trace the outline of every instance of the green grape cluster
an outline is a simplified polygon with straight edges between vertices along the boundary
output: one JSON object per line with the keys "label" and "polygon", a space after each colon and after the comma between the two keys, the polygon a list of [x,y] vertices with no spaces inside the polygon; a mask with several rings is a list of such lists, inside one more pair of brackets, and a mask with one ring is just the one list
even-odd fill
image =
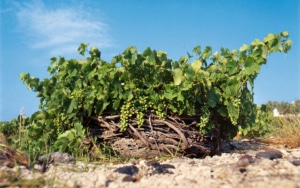
{"label": "green grape cluster", "polygon": [[156,114],[159,118],[163,120],[165,117],[167,113],[166,111],[166,107],[167,107],[165,103],[161,103],[157,105]]}
{"label": "green grape cluster", "polygon": [[235,118],[232,114],[229,114],[229,117],[233,125],[236,125],[237,124],[237,120]]}
{"label": "green grape cluster", "polygon": [[137,123],[139,127],[143,125],[144,121],[144,113],[139,111],[136,112],[136,117],[138,121]]}
{"label": "green grape cluster", "polygon": [[53,123],[55,127],[56,131],[57,134],[61,134],[63,130],[62,131],[62,126],[61,126],[63,121],[62,120],[61,116],[58,116],[53,119]]}
{"label": "green grape cluster", "polygon": [[147,99],[149,98],[145,96],[140,96],[138,100],[137,99],[135,103],[137,108],[138,109],[140,110],[138,111],[146,111],[148,108]]}
{"label": "green grape cluster", "polygon": [[146,104],[147,109],[152,109],[154,105],[154,103],[150,101]]}
{"label": "green grape cluster", "polygon": [[232,96],[231,100],[234,106],[239,108],[241,104],[241,100],[238,98],[233,98]]}
{"label": "green grape cluster", "polygon": [[126,130],[128,126],[128,121],[134,114],[137,119],[137,123],[139,127],[143,125],[144,121],[144,112],[148,110],[148,108],[154,105],[150,102],[148,104],[147,99],[147,97],[139,97],[139,98],[128,101],[121,107],[121,117],[120,115],[121,130]]}
{"label": "green grape cluster", "polygon": [[121,130],[123,131],[127,129],[128,125],[128,120],[134,113],[134,112],[131,101],[128,101],[124,104],[123,104],[121,108],[120,121]]}
{"label": "green grape cluster", "polygon": [[[230,97],[232,103],[234,107],[238,109],[238,111],[240,110],[241,102],[242,101],[238,98],[231,97],[231,99]],[[237,125],[237,119],[233,114],[229,113],[229,117],[233,125]]]}
{"label": "green grape cluster", "polygon": [[60,114],[56,116],[53,120],[54,125],[58,127],[62,126],[60,125],[68,118],[62,113],[60,113]]}
{"label": "green grape cluster", "polygon": [[208,103],[205,103],[201,108],[201,112],[202,114],[200,118],[200,122],[198,124],[199,127],[201,132],[205,133],[207,132],[206,129],[205,129],[210,119],[210,114],[209,107]]}
{"label": "green grape cluster", "polygon": [[150,102],[147,96],[141,96],[137,99],[139,100],[136,100],[135,105],[137,106],[135,106],[137,110],[135,113],[136,115],[137,120],[138,118],[138,125],[139,127],[143,125],[144,121],[144,112],[145,112],[149,109],[153,107],[153,102]]}
{"label": "green grape cluster", "polygon": [[231,114],[229,114],[229,117],[233,125],[237,125],[237,121],[233,115]]}
{"label": "green grape cluster", "polygon": [[69,99],[73,99],[81,97],[83,92],[83,89],[79,89],[79,90],[74,91],[69,95]]}

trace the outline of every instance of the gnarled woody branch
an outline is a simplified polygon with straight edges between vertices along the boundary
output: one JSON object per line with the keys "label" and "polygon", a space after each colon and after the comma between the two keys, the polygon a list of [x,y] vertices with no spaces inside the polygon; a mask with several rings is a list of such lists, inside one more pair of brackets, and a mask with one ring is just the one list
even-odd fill
{"label": "gnarled woody branch", "polygon": [[146,144],[144,145],[148,147],[149,146],[149,142],[147,142],[143,136],[131,125],[129,123],[129,127],[134,133],[133,134],[139,138],[143,143],[144,144]]}
{"label": "gnarled woody branch", "polygon": [[118,115],[106,116],[94,116],[89,118],[89,125],[86,125],[90,128],[91,136],[96,136],[100,142],[104,141],[111,145],[111,147],[125,156],[152,157],[164,155],[168,155],[172,152],[176,151],[176,154],[188,156],[201,157],[208,155],[215,151],[216,147],[215,140],[206,139],[206,138],[196,127],[195,122],[197,122],[197,117],[186,120],[181,119],[181,117],[173,116],[168,117],[166,120],[161,120],[153,114],[149,112],[144,119],[144,124],[138,127],[137,124],[137,120],[134,116],[128,123],[128,127],[127,131],[122,131],[119,129],[120,119]]}
{"label": "gnarled woody branch", "polygon": [[182,141],[182,147],[181,145],[182,150],[185,150],[189,148],[189,144],[184,134],[171,123],[167,121],[161,120],[152,120],[153,123],[161,123],[166,125],[172,129],[177,133],[179,134]]}

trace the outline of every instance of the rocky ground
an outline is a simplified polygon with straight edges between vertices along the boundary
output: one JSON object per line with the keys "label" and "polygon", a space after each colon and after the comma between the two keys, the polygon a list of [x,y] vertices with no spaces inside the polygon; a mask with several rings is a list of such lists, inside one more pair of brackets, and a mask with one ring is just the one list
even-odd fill
{"label": "rocky ground", "polygon": [[13,187],[68,187],[107,187],[111,188],[118,187],[179,187],[237,187],[253,187],[257,188],[262,187],[269,187],[300,188],[300,148],[289,149],[282,146],[276,146],[261,144],[254,140],[244,140],[242,141],[233,141],[222,145],[223,152],[220,155],[212,157],[208,156],[203,159],[196,159],[181,157],[161,161],[132,160],[125,164],[104,164],[100,165],[87,163],[78,161],[74,163],[73,159],[63,161],[68,163],[58,164],[53,157],[51,164],[45,166],[41,165],[36,165],[33,169],[29,169],[22,166],[11,168],[4,166],[1,167],[0,172],[8,174],[18,174],[18,178],[21,180],[14,183],[9,183],[9,178],[2,180],[0,187],[4,187],[8,186]]}

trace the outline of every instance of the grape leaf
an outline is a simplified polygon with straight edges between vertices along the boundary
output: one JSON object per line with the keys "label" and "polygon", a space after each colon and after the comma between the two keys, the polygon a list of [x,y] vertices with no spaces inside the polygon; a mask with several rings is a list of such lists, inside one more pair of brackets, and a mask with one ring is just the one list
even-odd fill
{"label": "grape leaf", "polygon": [[245,62],[245,71],[247,74],[248,75],[255,75],[259,73],[260,69],[260,65],[254,61],[254,59],[250,57],[248,57]]}
{"label": "grape leaf", "polygon": [[182,81],[182,76],[183,78],[182,74],[182,70],[180,68],[176,68],[174,71],[174,84],[176,85],[180,85]]}
{"label": "grape leaf", "polygon": [[243,44],[240,48],[240,50],[241,52],[246,51],[248,50],[249,46],[245,44]]}
{"label": "grape leaf", "polygon": [[196,72],[201,69],[202,65],[202,62],[198,59],[194,60],[194,61],[191,65],[193,68],[194,72]]}

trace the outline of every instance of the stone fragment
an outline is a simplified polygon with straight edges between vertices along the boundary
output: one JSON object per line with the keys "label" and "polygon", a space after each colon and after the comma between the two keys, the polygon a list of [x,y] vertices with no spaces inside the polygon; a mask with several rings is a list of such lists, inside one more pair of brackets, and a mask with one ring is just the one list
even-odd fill
{"label": "stone fragment", "polygon": [[150,161],[147,161],[146,164],[148,166],[156,167],[160,165],[160,163],[158,161],[154,160]]}
{"label": "stone fragment", "polygon": [[233,141],[229,143],[231,144],[229,145],[231,145],[233,149],[240,150],[246,150],[251,149],[250,144],[246,142],[240,141]]}
{"label": "stone fragment", "polygon": [[249,150],[246,154],[251,156],[255,156],[258,152],[258,151],[253,150]]}
{"label": "stone fragment", "polygon": [[236,161],[236,166],[239,167],[247,167],[250,163],[248,159],[244,158],[240,159],[237,163]]}
{"label": "stone fragment", "polygon": [[76,161],[75,158],[70,155],[71,154],[60,152],[54,152],[52,153],[43,155],[38,158],[37,163],[38,164],[43,164],[60,163],[75,164]]}
{"label": "stone fragment", "polygon": [[168,173],[171,174],[173,173],[169,171],[168,168],[172,168],[174,169],[176,168],[172,165],[168,164],[161,164],[163,165],[156,166],[155,169],[154,174],[157,174],[155,173],[160,174],[164,174]]}
{"label": "stone fragment", "polygon": [[241,168],[238,170],[242,173],[246,172],[247,171],[246,168]]}
{"label": "stone fragment", "polygon": [[254,163],[255,161],[255,159],[250,155],[247,154],[243,155],[240,159],[240,160],[242,159],[246,159],[250,162],[248,163]]}
{"label": "stone fragment", "polygon": [[242,156],[241,156],[239,160],[235,163],[233,167],[237,167],[241,169],[240,170],[246,167],[251,163],[254,163],[255,161],[255,159],[251,156],[247,154],[246,154]]}
{"label": "stone fragment", "polygon": [[105,181],[105,186],[108,187],[109,186],[111,182],[114,182],[112,180],[108,179]]}
{"label": "stone fragment", "polygon": [[271,160],[279,158],[282,158],[282,153],[280,151],[271,149],[267,149],[266,151],[262,152],[260,152],[256,153],[256,157],[259,158],[266,158]]}
{"label": "stone fragment", "polygon": [[135,182],[136,180],[136,178],[132,176],[128,175],[126,175],[122,180],[122,182]]}
{"label": "stone fragment", "polygon": [[196,162],[195,161],[191,161],[187,163],[192,166],[196,165]]}
{"label": "stone fragment", "polygon": [[136,166],[132,165],[128,166],[125,166],[115,169],[114,172],[117,172],[122,174],[126,174],[132,176],[138,173],[139,171],[139,170]]}
{"label": "stone fragment", "polygon": [[300,166],[300,159],[292,158],[289,159],[289,160],[292,164],[296,166]]}
{"label": "stone fragment", "polygon": [[234,147],[229,143],[231,142],[223,142],[222,144],[221,142],[220,149],[221,151],[225,151],[234,150]]}

